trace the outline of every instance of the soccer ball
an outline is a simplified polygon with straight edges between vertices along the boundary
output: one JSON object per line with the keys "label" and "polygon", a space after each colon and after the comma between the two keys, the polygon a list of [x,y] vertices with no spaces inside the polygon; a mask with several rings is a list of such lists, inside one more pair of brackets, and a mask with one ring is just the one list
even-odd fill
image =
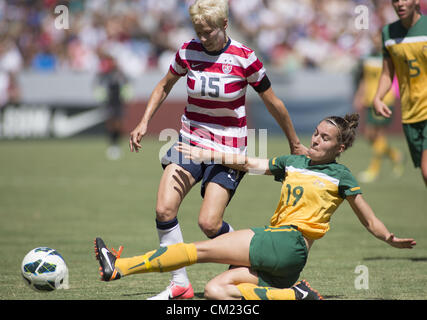
{"label": "soccer ball", "polygon": [[46,247],[39,247],[30,251],[23,259],[21,267],[21,273],[26,283],[33,289],[37,291],[42,291],[44,292],[62,288],[66,289],[68,286],[68,269],[64,260],[60,254],[56,250]]}

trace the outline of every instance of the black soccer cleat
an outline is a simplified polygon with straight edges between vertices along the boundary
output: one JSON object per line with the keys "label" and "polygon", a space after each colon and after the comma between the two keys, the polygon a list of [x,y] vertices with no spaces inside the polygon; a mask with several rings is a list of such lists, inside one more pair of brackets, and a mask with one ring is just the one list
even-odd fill
{"label": "black soccer cleat", "polygon": [[115,268],[115,263],[116,259],[120,258],[121,253],[124,247],[120,246],[118,252],[113,249],[109,250],[101,238],[97,237],[94,241],[95,247],[95,252],[96,258],[99,262],[100,266],[99,271],[101,276],[101,280],[106,281],[110,281],[120,279],[121,277],[120,273]]}
{"label": "black soccer cleat", "polygon": [[310,287],[309,283],[305,280],[302,280],[299,282],[294,286],[292,288],[295,292],[296,300],[323,300],[323,297],[315,290]]}

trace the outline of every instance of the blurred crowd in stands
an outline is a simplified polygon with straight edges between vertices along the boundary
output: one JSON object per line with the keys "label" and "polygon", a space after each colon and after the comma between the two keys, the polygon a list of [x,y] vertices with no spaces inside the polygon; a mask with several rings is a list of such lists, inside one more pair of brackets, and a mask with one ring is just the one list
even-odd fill
{"label": "blurred crowd in stands", "polygon": [[[75,72],[98,72],[100,61],[106,54],[114,58],[127,77],[137,77],[148,70],[159,69],[166,70],[172,57],[182,43],[194,37],[194,33],[187,9],[192,0],[74,0],[70,1],[48,0],[0,0],[0,91],[14,82],[13,75],[22,70],[49,72],[68,70]],[[384,25],[397,19],[389,0],[230,0],[230,21],[229,34],[235,39],[254,49],[265,64],[274,66],[275,70],[289,72],[308,67],[330,70],[350,70],[359,57],[372,50],[372,39]],[[55,21],[58,17],[54,10],[59,4],[68,7],[69,29],[55,28]],[[359,5],[367,6],[369,20],[367,29],[356,28],[355,21],[359,15],[354,9]],[[421,0],[421,7],[425,14],[427,7],[427,0]]]}

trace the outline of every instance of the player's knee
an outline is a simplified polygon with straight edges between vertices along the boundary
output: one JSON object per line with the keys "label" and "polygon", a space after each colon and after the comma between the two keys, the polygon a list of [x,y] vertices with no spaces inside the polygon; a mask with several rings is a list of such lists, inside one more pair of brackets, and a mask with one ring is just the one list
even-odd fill
{"label": "player's knee", "polygon": [[162,222],[167,221],[169,221],[175,218],[177,214],[177,209],[170,206],[162,204],[157,204],[156,207],[156,218],[157,220]]}
{"label": "player's knee", "polygon": [[205,287],[204,294],[205,298],[211,300],[232,300],[241,298],[241,294],[238,288],[234,285],[234,281],[228,276],[220,276],[213,279],[207,283]]}
{"label": "player's knee", "polygon": [[205,234],[207,237],[211,238],[215,237],[218,233],[219,229],[220,231],[222,221],[219,222],[211,220],[212,219],[199,219],[198,223],[200,228]]}
{"label": "player's knee", "polygon": [[222,300],[224,297],[224,286],[217,282],[219,281],[212,280],[206,284],[204,291],[204,295],[206,299],[213,300]]}

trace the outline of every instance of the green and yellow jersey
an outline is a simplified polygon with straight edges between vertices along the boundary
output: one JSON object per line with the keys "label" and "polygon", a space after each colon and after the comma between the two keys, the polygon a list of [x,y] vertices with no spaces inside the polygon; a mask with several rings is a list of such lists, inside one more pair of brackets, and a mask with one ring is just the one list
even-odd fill
{"label": "green and yellow jersey", "polygon": [[[375,95],[377,90],[378,84],[382,70],[382,57],[379,55],[371,55],[363,59],[362,71],[362,75],[364,83],[364,97],[363,102],[365,107],[372,107]],[[383,100],[384,103],[389,106],[393,106],[395,103],[395,95],[392,89],[386,95]]]}
{"label": "green and yellow jersey", "polygon": [[422,16],[411,29],[407,29],[402,25],[400,20],[385,26],[382,31],[383,51],[383,57],[392,59],[396,74],[398,79],[401,98],[402,119],[402,123],[415,123],[427,120],[427,20],[427,16]]}
{"label": "green and yellow jersey", "polygon": [[282,182],[281,196],[275,212],[270,221],[270,225],[274,227],[289,225],[297,226],[299,231],[307,238],[312,239],[320,239],[329,229],[329,223],[331,216],[345,198],[346,196],[360,194],[361,190],[358,184],[348,168],[335,162],[321,165],[311,165],[311,159],[303,155],[289,155],[287,156],[275,157],[269,160],[269,169],[274,176],[276,181]]}

